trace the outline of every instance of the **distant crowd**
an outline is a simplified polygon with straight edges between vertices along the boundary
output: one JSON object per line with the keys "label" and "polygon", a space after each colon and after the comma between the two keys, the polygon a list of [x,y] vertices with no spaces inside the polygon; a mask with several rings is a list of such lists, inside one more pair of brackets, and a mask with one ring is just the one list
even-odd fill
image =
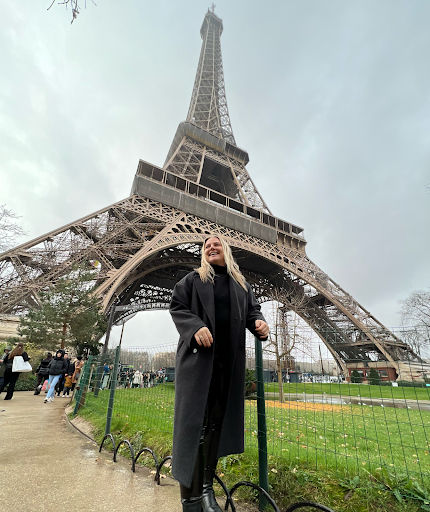
{"label": "distant crowd", "polygon": [[[82,356],[78,356],[72,360],[69,357],[68,353],[62,349],[58,349],[54,356],[49,351],[46,357],[42,359],[35,372],[37,379],[34,395],[38,395],[45,390],[46,396],[43,402],[47,403],[54,401],[54,396],[61,397],[69,396],[70,391],[73,391],[79,379],[84,362]],[[9,346],[5,348],[4,353],[1,357],[0,362],[0,395],[7,388],[5,400],[12,400],[16,384],[21,373],[33,371],[29,362],[30,358],[24,348],[23,343],[18,343],[15,349]]]}
{"label": "distant crowd", "polygon": [[69,396],[70,391],[73,391],[78,381],[84,362],[82,356],[78,356],[73,360],[69,359],[68,353],[61,349],[58,349],[54,357],[49,352],[46,358],[42,360],[36,370],[37,380],[36,388],[34,394],[37,395],[44,389],[47,394],[43,402],[53,402],[54,396],[61,397]]}
{"label": "distant crowd", "polygon": [[[139,370],[135,370],[132,366],[120,364],[118,370],[117,383],[117,387],[130,388],[148,388],[165,382],[166,376],[162,368],[155,372],[153,371],[142,372]],[[112,378],[113,365],[105,364],[103,370],[103,378],[102,380],[101,389],[109,387],[111,376]]]}
{"label": "distant crowd", "polygon": [[[53,402],[55,396],[60,397],[69,397],[71,391],[73,392],[79,380],[84,364],[83,357],[79,355],[73,358],[69,358],[69,354],[62,349],[58,349],[54,355],[50,352],[41,360],[35,371],[37,378],[33,395],[39,395],[45,391],[44,403]],[[33,372],[30,362],[30,358],[24,348],[23,343],[19,343],[15,348],[9,346],[5,348],[0,360],[0,394],[7,389],[5,400],[9,400],[13,398],[15,387],[21,373],[26,372]],[[167,377],[162,367],[157,371],[143,371],[134,369],[131,365],[120,364],[118,368],[117,381],[117,388],[149,388],[166,382]],[[110,388],[111,381],[113,374],[113,365],[107,363],[97,368],[97,373],[102,373],[100,384],[101,389]]]}

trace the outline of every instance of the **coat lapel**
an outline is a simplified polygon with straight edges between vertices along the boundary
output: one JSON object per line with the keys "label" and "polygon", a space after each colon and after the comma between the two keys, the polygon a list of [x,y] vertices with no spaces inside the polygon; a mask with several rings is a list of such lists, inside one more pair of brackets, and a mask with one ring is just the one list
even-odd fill
{"label": "coat lapel", "polygon": [[215,316],[214,293],[213,284],[209,281],[203,283],[200,278],[200,276],[196,273],[195,280],[195,287],[197,291],[200,301],[204,308],[209,319],[211,326],[211,332],[213,332],[215,325]]}

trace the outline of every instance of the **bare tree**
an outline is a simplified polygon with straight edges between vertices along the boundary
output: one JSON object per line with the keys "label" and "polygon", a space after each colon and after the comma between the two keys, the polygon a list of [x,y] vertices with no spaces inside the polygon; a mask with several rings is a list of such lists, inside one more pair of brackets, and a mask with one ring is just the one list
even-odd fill
{"label": "bare tree", "polygon": [[405,299],[398,301],[401,305],[401,310],[402,324],[407,328],[403,334],[404,339],[419,355],[423,349],[427,352],[430,347],[430,291],[418,290],[413,292]]}
{"label": "bare tree", "polygon": [[278,378],[279,402],[285,402],[282,374],[282,370],[294,370],[294,359],[291,354],[294,348],[300,345],[302,350],[309,350],[311,334],[308,329],[303,329],[303,323],[298,314],[301,308],[304,308],[308,298],[304,295],[287,299],[283,291],[275,290],[273,296],[274,301],[272,311],[269,315],[268,321],[270,328],[269,336],[263,348],[265,352],[273,355]]}
{"label": "bare tree", "polygon": [[176,352],[159,352],[154,355],[153,360],[153,370],[157,370],[164,367],[174,367],[175,365],[176,356]]}
{"label": "bare tree", "polygon": [[[59,5],[65,5],[67,10],[69,6],[70,6],[72,13],[72,18],[71,25],[77,17],[78,14],[80,13],[82,2],[79,2],[79,0],[66,0],[60,1],[56,0],[52,0],[52,2],[50,6],[49,6],[47,10],[50,10],[57,1],[58,6]],[[84,0],[84,8],[86,8],[86,4],[87,4],[86,0]],[[94,5],[98,5],[93,1],[95,0],[91,0]]]}
{"label": "bare tree", "polygon": [[403,324],[408,325],[425,326],[430,328],[430,291],[418,290],[413,292],[405,299],[399,301],[402,307],[401,312]]}
{"label": "bare tree", "polygon": [[9,249],[13,244],[18,237],[26,235],[26,232],[14,221],[20,217],[13,212],[14,211],[8,209],[5,204],[0,205],[0,253],[5,251]]}

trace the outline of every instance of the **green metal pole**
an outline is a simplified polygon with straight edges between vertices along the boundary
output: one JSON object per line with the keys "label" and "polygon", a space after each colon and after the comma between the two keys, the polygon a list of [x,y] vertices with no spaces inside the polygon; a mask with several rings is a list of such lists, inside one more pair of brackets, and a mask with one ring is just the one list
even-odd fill
{"label": "green metal pole", "polygon": [[98,361],[98,365],[96,369],[96,376],[94,382],[94,397],[98,397],[102,380],[103,375],[104,363],[104,359],[103,357]]}
{"label": "green metal pole", "polygon": [[[267,493],[269,489],[268,476],[267,440],[266,414],[265,409],[264,384],[263,369],[263,358],[261,341],[255,336],[255,368],[257,391],[257,405],[258,427],[258,444],[259,466],[259,484]],[[259,499],[259,509],[263,511],[267,504],[266,498],[260,494]]]}
{"label": "green metal pole", "polygon": [[91,355],[90,355],[82,371],[82,374],[80,380],[80,385],[79,389],[77,393],[75,406],[73,415],[76,415],[78,411],[83,391],[88,384],[90,372],[91,372],[91,368],[93,356]]}
{"label": "green metal pole", "polygon": [[97,370],[97,373],[95,381],[94,392],[94,397],[98,397],[102,380],[103,374],[103,366],[108,348],[110,337],[111,331],[113,324],[114,317],[115,311],[115,307],[116,306],[112,305],[109,317],[105,341],[102,353],[102,356],[100,360],[100,365]]}
{"label": "green metal pole", "polygon": [[114,403],[117,380],[119,362],[120,360],[121,346],[119,345],[116,349],[115,359],[114,363],[114,367],[112,371],[114,373],[111,375],[110,388],[110,393],[107,413],[105,431],[105,435],[110,433],[111,429],[111,425],[113,412]]}

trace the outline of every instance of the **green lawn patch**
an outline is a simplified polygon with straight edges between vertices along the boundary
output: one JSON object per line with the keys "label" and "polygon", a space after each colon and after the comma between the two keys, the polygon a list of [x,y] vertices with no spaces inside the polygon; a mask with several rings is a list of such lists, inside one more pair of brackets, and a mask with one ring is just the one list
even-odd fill
{"label": "green lawn patch", "polygon": [[[325,384],[319,383],[293,383],[283,385],[285,393],[300,394],[322,394],[333,395],[341,397],[359,396],[365,398],[386,398],[416,400],[430,400],[430,387],[407,387],[379,386],[373,385],[345,383],[341,384],[335,383],[329,383]],[[279,388],[277,383],[267,383],[265,386],[265,391],[278,393]]]}
{"label": "green lawn patch", "polygon": [[[272,494],[283,508],[289,503],[303,499],[319,501],[339,511],[401,511],[408,502],[409,511],[425,510],[426,490],[422,500],[406,493],[407,486],[416,485],[429,489],[430,461],[430,413],[405,409],[353,406],[330,406],[319,404],[266,402],[270,486]],[[171,383],[147,389],[117,389],[112,424],[112,432],[116,439],[131,439],[136,451],[148,445],[161,457],[171,453],[173,421],[174,387]],[[256,401],[246,401],[246,450],[244,454],[227,457],[220,461],[219,472],[223,473],[222,478],[230,485],[242,479],[258,482],[257,424]],[[84,408],[78,413],[95,425],[95,437],[99,442],[103,438],[109,391],[101,391],[97,399],[88,392]],[[252,499],[252,491],[244,490],[238,495],[243,499]],[[151,459],[145,458],[141,462],[151,465]]]}

